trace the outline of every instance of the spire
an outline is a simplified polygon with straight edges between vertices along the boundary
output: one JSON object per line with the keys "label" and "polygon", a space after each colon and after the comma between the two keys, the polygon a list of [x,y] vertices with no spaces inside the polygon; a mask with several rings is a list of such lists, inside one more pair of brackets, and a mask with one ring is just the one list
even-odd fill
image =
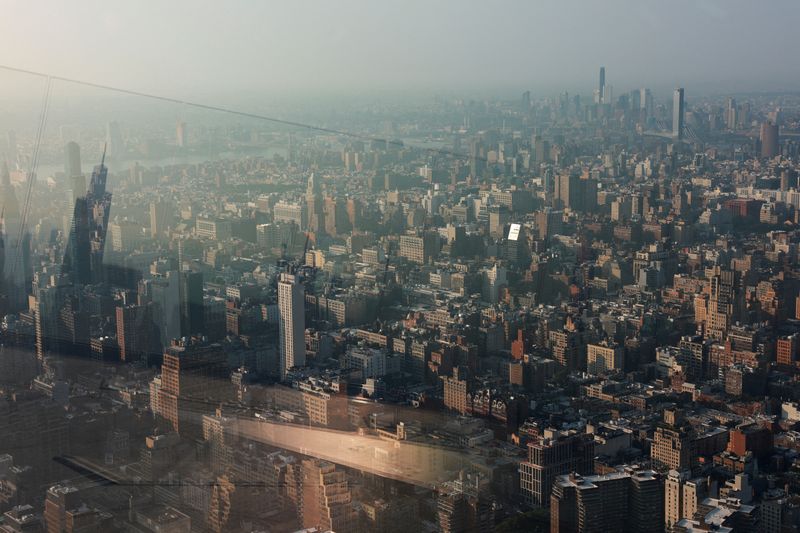
{"label": "spire", "polygon": [[89,192],[93,194],[96,198],[100,198],[105,194],[106,190],[107,173],[108,169],[104,164],[106,153],[106,146],[105,144],[100,164],[95,167],[91,177]]}

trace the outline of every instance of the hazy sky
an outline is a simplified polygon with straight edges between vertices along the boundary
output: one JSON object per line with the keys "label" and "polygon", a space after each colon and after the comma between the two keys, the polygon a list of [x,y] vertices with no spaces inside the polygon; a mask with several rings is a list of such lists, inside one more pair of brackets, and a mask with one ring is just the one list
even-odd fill
{"label": "hazy sky", "polygon": [[189,98],[200,95],[265,91],[288,92],[304,89],[315,92],[420,90],[460,93],[498,91],[516,92],[528,88],[548,94],[563,88],[590,94],[602,64],[616,93],[638,86],[662,87],[687,86],[687,92],[800,89],[800,60],[794,30],[800,18],[800,3],[796,0],[753,1],[725,0],[448,1],[352,1],[292,1],[230,0],[212,3],[197,0],[63,1],[0,0],[4,12],[0,20],[0,63],[131,88]]}

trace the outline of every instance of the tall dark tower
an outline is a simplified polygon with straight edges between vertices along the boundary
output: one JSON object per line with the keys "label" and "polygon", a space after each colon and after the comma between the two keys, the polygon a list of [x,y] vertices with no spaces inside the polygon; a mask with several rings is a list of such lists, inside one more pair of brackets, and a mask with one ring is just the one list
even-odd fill
{"label": "tall dark tower", "polygon": [[673,138],[682,139],[684,135],[685,106],[684,93],[684,88],[675,88],[673,96]]}
{"label": "tall dark tower", "polygon": [[73,282],[79,284],[89,284],[101,282],[103,273],[102,264],[112,195],[106,189],[108,168],[104,165],[105,155],[105,150],[100,164],[94,167],[89,187],[84,196],[80,196],[75,200],[71,228],[63,263],[62,271],[70,275]]}
{"label": "tall dark tower", "polygon": [[76,142],[70,141],[65,146],[65,174],[68,179],[78,175],[82,175],[80,156],[80,147]]}
{"label": "tall dark tower", "polygon": [[27,285],[26,281],[30,268],[30,235],[26,232],[21,232],[21,223],[20,210],[16,195],[10,180],[10,173],[7,165],[4,161],[0,173],[0,291],[6,312],[15,312],[27,306]]}
{"label": "tall dark tower", "polygon": [[600,67],[599,78],[598,92],[599,96],[599,103],[605,103],[605,67]]}
{"label": "tall dark tower", "polygon": [[180,323],[181,335],[185,337],[202,333],[204,329],[203,298],[203,276],[202,272],[182,272],[180,275],[179,293],[180,297]]}

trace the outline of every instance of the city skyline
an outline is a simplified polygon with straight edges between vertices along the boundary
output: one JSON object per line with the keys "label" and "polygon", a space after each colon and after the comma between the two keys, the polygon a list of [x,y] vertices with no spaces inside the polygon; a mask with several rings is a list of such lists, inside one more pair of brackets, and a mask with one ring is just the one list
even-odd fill
{"label": "city skyline", "polygon": [[543,2],[371,4],[357,0],[328,3],[143,3],[113,6],[91,0],[49,7],[12,2],[12,21],[0,20],[0,45],[12,50],[0,74],[0,533],[313,533],[589,533],[783,533],[800,531],[800,88],[791,41],[800,6],[781,1],[767,7],[739,2]]}
{"label": "city skyline", "polygon": [[[140,4],[134,9],[86,1],[71,6],[11,2],[16,17],[6,18],[0,29],[0,44],[13,50],[16,43],[45,40],[56,45],[45,54],[40,46],[23,47],[12,66],[153,92],[192,97],[250,95],[256,91],[285,93],[356,92],[384,91],[394,95],[405,91],[500,90],[517,92],[526,87],[549,93],[563,89],[574,90],[590,80],[587,74],[595,64],[605,64],[615,85],[648,85],[659,88],[693,85],[696,91],[800,90],[799,65],[790,53],[780,62],[760,61],[764,54],[790,49],[791,17],[800,9],[794,2],[777,2],[784,16],[774,18],[750,2],[715,2],[660,4],[574,2],[569,10],[556,3],[502,3],[494,7],[445,2],[430,6],[423,16],[414,4],[392,7],[356,2],[334,5],[274,3],[246,8],[257,10],[245,19],[236,18],[246,7],[235,2],[223,16],[209,5],[173,3],[157,13]],[[224,45],[209,47],[210,42],[199,37],[204,33],[218,34]],[[79,32],[80,20],[96,19],[93,32]],[[344,29],[343,22],[358,12],[363,23]],[[487,30],[503,37],[502,49],[497,38],[473,39]],[[151,27],[150,38],[142,40],[134,28]],[[189,12],[195,24],[175,29]],[[370,66],[350,72],[346,65],[353,61]],[[330,20],[341,21],[332,32],[322,31]],[[96,38],[114,45],[97,49],[92,47]],[[455,19],[464,24],[461,31],[447,30]],[[57,20],[44,35],[42,21]],[[211,71],[215,75],[201,80],[195,76]],[[190,66],[181,77],[168,75]],[[417,33],[406,34],[399,28],[414,28]],[[483,20],[498,20],[484,28]],[[568,33],[576,24],[582,31]],[[503,17],[509,11],[518,16]]]}

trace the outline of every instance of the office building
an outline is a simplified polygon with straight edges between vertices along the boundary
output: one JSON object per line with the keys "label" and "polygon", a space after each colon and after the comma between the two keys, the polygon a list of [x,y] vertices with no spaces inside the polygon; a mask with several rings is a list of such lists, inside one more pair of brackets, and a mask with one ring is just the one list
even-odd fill
{"label": "office building", "polygon": [[299,228],[303,229],[307,228],[307,223],[308,211],[306,205],[292,202],[280,201],[273,206],[273,221],[277,223],[293,223]]}
{"label": "office building", "polygon": [[779,126],[776,124],[768,121],[761,124],[760,132],[761,154],[761,158],[773,158],[780,154],[779,137]]}
{"label": "office building", "polygon": [[143,227],[135,222],[127,220],[123,220],[118,222],[113,222],[109,224],[108,231],[110,234],[111,247],[114,252],[131,252],[144,241]]}
{"label": "office building", "polygon": [[619,371],[624,369],[624,352],[623,347],[614,343],[604,343],[597,344],[587,344],[587,373],[597,375],[613,371]]}
{"label": "office building", "polygon": [[420,264],[426,264],[432,259],[438,256],[440,249],[440,239],[438,233],[432,232],[424,232],[420,235],[400,235],[400,250],[399,255],[406,258],[410,261]]}
{"label": "office building", "polygon": [[505,229],[510,220],[510,214],[507,207],[498,205],[489,207],[489,231],[491,236],[497,239],[503,238],[505,233]]}
{"label": "office building", "polygon": [[660,424],[656,429],[651,447],[651,457],[654,462],[667,468],[680,471],[691,468],[693,453],[692,455],[691,437],[689,433],[682,428],[666,424]]}
{"label": "office building", "polygon": [[551,501],[551,533],[557,533],[615,531],[623,533],[659,533],[663,531],[661,480],[655,472],[647,470],[615,471],[601,475],[582,476],[574,473],[557,477],[554,483]]}
{"label": "office building", "polygon": [[180,309],[180,322],[181,336],[186,337],[197,334],[202,334],[204,330],[203,289],[203,276],[202,272],[194,272],[188,271],[180,273],[179,283]]}
{"label": "office building", "polygon": [[232,224],[230,220],[210,217],[197,217],[195,228],[196,235],[200,238],[216,241],[223,241],[231,238],[232,234]]}
{"label": "office building", "polygon": [[551,209],[547,206],[544,210],[536,212],[536,225],[538,233],[538,238],[541,240],[547,240],[559,234],[563,231],[563,211]]}
{"label": "office building", "polygon": [[209,413],[214,411],[207,398],[222,402],[231,397],[232,391],[227,374],[227,355],[220,344],[210,343],[199,338],[187,338],[178,340],[164,350],[160,386],[157,390],[157,402],[158,414],[169,423],[175,432],[186,438],[199,438],[202,434],[202,413]]}
{"label": "office building", "polygon": [[590,178],[584,178],[572,172],[559,175],[555,182],[555,190],[554,203],[556,208],[568,208],[573,211],[582,212],[591,212],[597,209],[597,180]]}
{"label": "office building", "polygon": [[735,99],[730,96],[727,100],[727,106],[725,110],[725,122],[727,129],[731,130],[735,130],[737,128],[738,120],[738,109],[737,104]]}
{"label": "office building", "polygon": [[455,411],[461,414],[466,414],[468,406],[469,380],[468,382],[467,367],[454,367],[452,376],[445,376],[443,379],[444,406],[448,409]]}
{"label": "office building", "polygon": [[551,429],[545,429],[542,435],[535,440],[528,443],[528,460],[520,463],[519,469],[521,494],[525,502],[530,505],[543,506],[549,505],[550,499],[550,492],[556,477],[571,472],[577,472],[587,474],[592,473],[594,468],[594,450],[595,442],[593,436],[573,431],[568,432]]}
{"label": "office building", "polygon": [[161,200],[150,203],[150,233],[151,237],[156,238],[162,236],[171,225],[172,219],[172,205],[166,201]]}
{"label": "office building", "polygon": [[153,326],[152,305],[133,305],[117,306],[116,311],[117,340],[121,362],[135,362],[147,359],[151,348]]}
{"label": "office building", "polygon": [[82,172],[80,156],[80,147],[76,142],[70,141],[65,146],[65,175],[68,180],[77,176],[82,176]]}
{"label": "office building", "polygon": [[462,532],[489,533],[494,531],[494,515],[490,490],[479,476],[470,477],[466,476],[461,472],[458,479],[441,484],[437,489],[437,518],[439,529],[442,533],[458,533]]}

